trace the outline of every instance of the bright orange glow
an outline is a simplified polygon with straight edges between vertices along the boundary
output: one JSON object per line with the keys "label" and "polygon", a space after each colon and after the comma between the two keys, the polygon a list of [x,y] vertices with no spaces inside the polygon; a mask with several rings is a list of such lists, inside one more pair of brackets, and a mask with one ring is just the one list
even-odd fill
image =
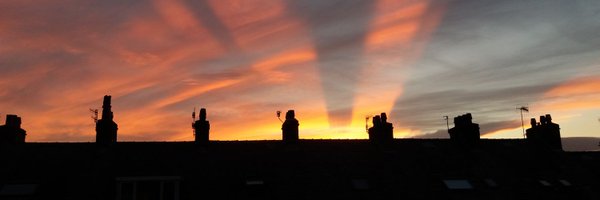
{"label": "bright orange glow", "polygon": [[567,110],[600,108],[600,77],[583,77],[568,81],[552,89],[545,93],[544,98],[540,103],[544,110]]}
{"label": "bright orange glow", "polygon": [[[585,51],[563,35],[576,36],[575,41],[586,41],[587,30],[565,29],[564,25],[546,17],[521,17],[547,13],[529,12],[526,8],[515,10],[515,16],[502,16],[510,12],[499,12],[481,17],[484,12],[460,12],[464,9],[481,9],[475,6],[466,8],[451,1],[415,0],[369,0],[353,2],[281,0],[211,0],[205,1],[171,0],[132,1],[125,3],[64,0],[45,1],[4,0],[0,4],[0,118],[7,114],[19,114],[23,119],[23,126],[28,132],[28,141],[93,141],[95,132],[89,109],[99,109],[104,94],[113,95],[113,111],[119,127],[119,140],[192,140],[191,115],[193,107],[206,107],[211,125],[211,140],[281,139],[280,121],[275,118],[275,110],[295,109],[300,123],[300,138],[366,138],[365,117],[386,112],[394,126],[396,138],[411,137],[446,128],[439,115],[451,114],[449,108],[437,109],[444,105],[457,105],[456,112],[471,106],[474,101],[496,99],[504,105],[487,105],[485,101],[475,103],[474,112],[486,112],[477,122],[483,125],[491,120],[504,121],[516,116],[511,101],[526,101],[532,110],[527,117],[551,113],[567,135],[597,134],[597,120],[600,109],[600,81],[594,51]],[[557,81],[544,77],[546,72],[561,79],[573,78],[547,91],[529,91],[523,96],[500,94],[482,97],[489,87],[507,87],[505,91],[512,91],[510,80],[499,80],[515,74],[515,70],[535,65],[536,74],[516,77],[527,91]],[[466,91],[458,94],[473,95],[475,99],[450,98],[433,100],[435,106],[423,106],[427,116],[419,116],[408,122],[399,121],[414,113],[395,113],[400,110],[417,112],[402,102],[428,101],[429,95],[447,95],[455,90]],[[520,136],[521,130],[508,128],[491,133],[488,137]],[[518,17],[526,20],[515,25],[503,17]],[[582,16],[573,16],[565,11],[565,20],[579,20]],[[536,48],[564,43],[565,49],[555,48]],[[500,70],[489,68],[496,64],[511,65]],[[554,55],[558,52],[565,53],[546,60],[542,55]],[[479,80],[487,82],[480,85],[465,85]],[[431,114],[438,119],[423,120]],[[414,126],[428,124],[422,130]],[[529,28],[521,24],[536,24]],[[547,64],[557,66],[542,69]],[[483,9],[495,10],[482,4]]]}
{"label": "bright orange glow", "polygon": [[[379,14],[373,20],[370,26],[371,28],[365,43],[366,48],[365,54],[369,59],[378,60],[378,62],[364,67],[361,71],[361,78],[359,82],[353,110],[352,127],[364,127],[364,117],[378,114],[382,112],[388,113],[390,119],[396,126],[395,137],[406,137],[416,132],[397,127],[398,121],[394,121],[394,117],[389,114],[396,101],[402,94],[404,78],[407,71],[406,67],[419,58],[422,50],[425,46],[429,36],[440,21],[443,11],[431,10],[429,1],[416,1],[378,0],[374,12]],[[399,49],[404,51],[398,53]]]}
{"label": "bright orange glow", "polygon": [[600,100],[598,96],[594,97],[588,97],[577,100],[572,99],[551,101],[546,104],[542,104],[545,111],[546,110],[568,110],[587,109],[600,108]]}
{"label": "bright orange glow", "polygon": [[397,138],[410,138],[424,134],[419,130],[414,130],[406,128],[398,127],[400,128],[394,128],[397,130],[394,130],[394,137]]}
{"label": "bright orange glow", "polygon": [[545,94],[546,97],[550,97],[573,96],[579,95],[600,94],[600,77],[585,77],[583,78],[579,78],[575,80],[569,81],[559,86],[552,89]]}
{"label": "bright orange glow", "polygon": [[519,127],[508,128],[500,129],[489,133],[485,133],[485,135],[481,137],[483,138],[522,138],[524,137],[522,133],[522,127],[518,126]]}
{"label": "bright orange glow", "polygon": [[[315,39],[320,32],[309,29],[328,28],[337,24],[324,20],[325,25],[309,16],[301,16],[289,2],[278,0],[243,1],[237,0],[199,2],[176,0],[152,0],[150,6],[140,2],[123,5],[102,5],[115,9],[107,11],[73,1],[60,6],[53,2],[36,2],[10,1],[0,15],[0,52],[9,57],[10,69],[0,75],[0,96],[8,100],[0,102],[1,114],[14,113],[23,117],[23,126],[28,132],[28,141],[93,141],[95,132],[89,109],[99,108],[103,94],[112,94],[115,120],[119,125],[119,141],[176,140],[192,140],[190,113],[195,106],[207,107],[211,126],[211,140],[281,139],[280,123],[275,117],[275,110],[295,109],[300,123],[301,138],[366,138],[364,116],[390,111],[403,89],[403,67],[416,59],[443,12],[431,10],[429,1],[418,2],[383,0],[376,1],[369,25],[357,34],[367,36],[357,41],[342,41],[358,48],[356,55],[367,61],[359,72],[360,78],[352,105],[340,105],[353,108],[352,123],[346,127],[330,128],[319,69],[339,65],[339,60],[346,61],[335,55],[327,59],[328,50],[317,51],[315,47],[329,47],[315,42],[329,42]],[[403,129],[390,114],[390,120],[395,124],[395,137],[405,137],[419,131]],[[65,13],[20,13],[36,10],[36,6]]]}

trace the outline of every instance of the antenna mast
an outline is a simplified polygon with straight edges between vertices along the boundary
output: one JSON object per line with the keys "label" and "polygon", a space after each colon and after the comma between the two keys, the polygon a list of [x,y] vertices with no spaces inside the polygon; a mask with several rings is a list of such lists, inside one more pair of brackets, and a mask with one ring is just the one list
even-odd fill
{"label": "antenna mast", "polygon": [[366,115],[365,118],[365,129],[368,134],[368,132],[369,128],[368,123],[369,118],[370,120],[371,115]]}
{"label": "antenna mast", "polygon": [[94,109],[90,108],[89,110],[92,114],[91,118],[93,119],[94,123],[97,123],[98,121],[98,109]]}
{"label": "antenna mast", "polygon": [[192,114],[192,119],[193,121],[191,122],[195,122],[196,118],[195,119],[196,115],[196,107],[194,107]]}
{"label": "antenna mast", "polygon": [[277,110],[279,111],[276,111],[276,115],[279,120],[279,121],[283,123],[283,122],[280,117],[281,115],[281,111]]}
{"label": "antenna mast", "polygon": [[194,124],[196,120],[196,107],[194,107],[192,114],[192,127],[193,135],[195,135],[195,129]]}
{"label": "antenna mast", "polygon": [[449,133],[449,117],[447,116],[443,116],[446,122],[447,126],[447,130]]}
{"label": "antenna mast", "polygon": [[522,107],[515,108],[518,109],[520,112],[522,126],[523,136],[525,139],[526,137],[524,126],[523,111],[528,112],[529,112],[529,108],[525,106],[520,106]]}

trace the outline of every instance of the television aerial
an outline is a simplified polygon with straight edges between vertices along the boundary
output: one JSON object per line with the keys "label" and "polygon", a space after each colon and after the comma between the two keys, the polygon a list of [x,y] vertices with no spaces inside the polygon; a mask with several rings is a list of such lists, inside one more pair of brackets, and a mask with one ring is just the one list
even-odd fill
{"label": "television aerial", "polygon": [[191,126],[192,124],[192,129],[194,137],[195,137],[195,129],[194,124],[196,120],[196,107],[194,107],[192,114],[192,121]]}
{"label": "television aerial", "polygon": [[279,121],[283,123],[283,120],[279,117],[281,117],[281,111],[277,110],[279,111],[276,111],[276,115]]}
{"label": "television aerial", "polygon": [[443,116],[444,120],[445,119],[447,126],[447,130],[449,133],[449,116]]}
{"label": "television aerial", "polygon": [[91,119],[92,118],[95,124],[96,123],[98,122],[98,111],[99,113],[98,109],[94,109],[90,108],[89,111],[90,112],[92,113]]}
{"label": "television aerial", "polygon": [[196,120],[196,107],[194,107],[192,114],[192,122],[193,124]]}
{"label": "television aerial", "polygon": [[365,118],[365,129],[368,134],[369,127],[368,124],[369,119],[374,115],[366,115]]}
{"label": "television aerial", "polygon": [[522,125],[523,137],[526,138],[525,130],[524,126],[523,111],[528,112],[529,112],[529,107],[525,106],[523,106],[515,108],[518,109],[520,111],[521,121]]}

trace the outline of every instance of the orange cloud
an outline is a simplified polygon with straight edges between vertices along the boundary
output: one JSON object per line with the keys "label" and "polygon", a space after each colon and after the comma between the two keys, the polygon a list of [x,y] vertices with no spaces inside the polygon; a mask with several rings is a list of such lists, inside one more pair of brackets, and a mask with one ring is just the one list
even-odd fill
{"label": "orange cloud", "polygon": [[541,102],[540,103],[543,110],[562,110],[585,109],[600,108],[600,77],[596,76],[591,77],[580,77],[566,82],[546,92]]}
{"label": "orange cloud", "polygon": [[[427,43],[430,36],[441,20],[444,10],[436,7],[429,1],[415,1],[378,0],[375,7],[375,16],[371,23],[365,44],[366,48],[365,55],[368,59],[375,62],[368,62],[362,69],[353,110],[353,126],[357,127],[362,124],[366,115],[374,115],[385,111],[389,115],[396,101],[402,93],[406,67],[419,58],[421,52]],[[398,131],[398,136],[404,136],[414,132],[409,130]],[[395,123],[393,116],[389,116],[391,121]]]}
{"label": "orange cloud", "polygon": [[155,7],[158,11],[164,18],[167,23],[172,27],[183,33],[191,35],[193,34],[206,33],[206,31],[201,27],[201,23],[196,18],[192,12],[179,0],[154,0]]}
{"label": "orange cloud", "polygon": [[[150,6],[140,1],[125,6],[107,4],[100,8],[74,1],[59,5],[55,2],[32,2],[15,1],[3,2],[0,14],[0,51],[4,56],[0,84],[0,91],[2,114],[15,113],[22,116],[29,141],[94,141],[94,125],[87,109],[100,107],[102,95],[113,94],[113,106],[121,140],[192,140],[189,115],[193,106],[188,103],[200,98],[203,105],[209,108],[209,119],[213,125],[212,139],[280,139],[280,123],[274,116],[274,110],[296,109],[304,138],[364,138],[364,113],[376,113],[389,110],[402,89],[401,79],[377,86],[381,75],[397,75],[385,70],[387,66],[364,65],[364,83],[355,107],[356,119],[352,126],[330,130],[318,69],[314,66],[323,58],[316,52],[311,33],[319,35],[319,31],[309,30],[301,16],[291,13],[285,1],[209,1],[206,8],[201,2],[153,0]],[[431,13],[426,14],[428,3],[405,4],[392,1],[378,1],[373,21],[369,27],[367,40],[362,57],[379,59],[383,63],[390,63],[397,59],[377,55],[393,48],[408,46],[413,47],[410,39],[426,33],[424,18],[431,18]],[[363,41],[344,41],[338,43],[350,42],[352,46],[361,46]],[[316,19],[311,28],[322,28]],[[121,12],[129,8],[132,12]],[[351,58],[343,62],[354,62]],[[399,54],[400,59],[408,58]],[[215,16],[207,16],[210,11]]]}
{"label": "orange cloud", "polygon": [[270,82],[281,82],[285,81],[289,79],[291,75],[280,70],[278,72],[277,68],[284,67],[288,67],[306,63],[313,62],[316,58],[315,51],[311,48],[302,48],[296,49],[277,54],[259,61],[251,67],[263,76],[266,80]]}
{"label": "orange cloud", "polygon": [[418,55],[422,47],[414,44],[424,45],[420,41],[415,39],[427,40],[432,32],[437,26],[440,23],[444,10],[435,6],[429,1],[416,1],[378,0],[376,5],[375,12],[377,15],[371,24],[371,29],[368,35],[366,42],[368,52],[379,51],[399,46],[414,54]]}
{"label": "orange cloud", "polygon": [[545,93],[545,98],[558,97],[571,97],[579,95],[600,94],[600,77],[584,77],[568,81],[552,89]]}
{"label": "orange cloud", "polygon": [[306,30],[300,20],[288,16],[285,4],[279,0],[260,0],[256,1],[232,0],[228,1],[210,0],[209,4],[216,15],[223,22],[238,45],[245,51],[269,50],[278,45],[279,41],[286,40],[303,38],[308,41],[305,35]]}
{"label": "orange cloud", "polygon": [[261,0],[249,2],[244,0],[230,0],[226,2],[219,0],[209,0],[209,4],[228,27],[235,32],[236,30],[255,23],[261,23],[265,21],[279,18],[285,16],[285,7],[281,1],[277,0]]}
{"label": "orange cloud", "polygon": [[226,80],[210,83],[206,85],[199,86],[195,86],[188,88],[183,89],[182,91],[174,95],[160,101],[154,105],[159,108],[174,104],[188,99],[202,94],[214,90],[219,89],[233,85],[238,83],[242,80],[234,79],[232,80]]}
{"label": "orange cloud", "polygon": [[426,1],[421,1],[411,4],[407,2],[403,1],[378,0],[375,13],[379,13],[371,25],[372,29],[367,38],[366,43],[370,51],[409,42],[419,30],[420,22],[426,14],[428,2]]}

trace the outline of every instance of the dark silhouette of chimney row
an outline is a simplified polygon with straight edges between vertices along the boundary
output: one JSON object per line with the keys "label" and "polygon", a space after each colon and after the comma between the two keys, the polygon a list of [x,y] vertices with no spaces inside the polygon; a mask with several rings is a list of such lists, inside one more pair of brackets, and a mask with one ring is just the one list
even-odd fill
{"label": "dark silhouette of chimney row", "polygon": [[0,144],[20,144],[25,143],[26,132],[25,130],[21,128],[21,118],[16,115],[6,115],[6,120],[5,125],[0,126]]}
{"label": "dark silhouette of chimney row", "polygon": [[[530,119],[531,128],[526,130],[526,137],[527,143],[542,148],[554,150],[562,150],[562,145],[559,125],[552,122],[552,118],[550,114],[539,117],[539,122],[534,118]],[[477,143],[480,139],[480,129],[479,124],[473,123],[471,113],[467,113],[454,118],[454,127],[449,129],[448,132],[452,141],[457,144],[466,146],[470,146]],[[103,146],[106,146],[117,143],[117,135],[118,125],[113,121],[114,116],[111,107],[111,96],[107,95],[103,97],[102,116],[96,123],[96,143]],[[7,144],[18,144],[25,143],[26,131],[21,128],[21,118],[16,115],[7,115],[5,125],[0,125],[0,145]],[[374,143],[387,143],[393,141],[393,124],[387,121],[387,113],[382,113],[373,117],[373,127],[368,128],[369,140]],[[288,110],[286,114],[285,120],[282,125],[282,139],[284,143],[297,143],[299,140],[299,123],[295,116],[295,110]],[[195,140],[196,144],[209,144],[210,123],[207,119],[207,113],[205,108],[200,109],[199,119],[194,121],[193,125]]]}
{"label": "dark silhouette of chimney row", "polygon": [[546,114],[545,116],[540,116],[540,121],[541,122],[537,123],[535,118],[531,118],[531,128],[527,129],[526,132],[527,142],[538,147],[547,149],[556,150],[562,150],[562,145],[560,133],[560,128],[558,124],[552,123],[552,118],[550,114]]}
{"label": "dark silhouette of chimney row", "polygon": [[118,126],[113,120],[113,113],[111,109],[111,96],[107,95],[103,98],[102,114],[102,118],[96,122],[96,143],[103,146],[117,143],[117,134]]}
{"label": "dark silhouette of chimney row", "polygon": [[210,125],[209,121],[206,120],[207,116],[206,109],[201,107],[199,116],[199,120],[195,121],[193,125],[194,132],[195,138],[195,143],[198,144],[207,144],[209,141],[209,137]]}

